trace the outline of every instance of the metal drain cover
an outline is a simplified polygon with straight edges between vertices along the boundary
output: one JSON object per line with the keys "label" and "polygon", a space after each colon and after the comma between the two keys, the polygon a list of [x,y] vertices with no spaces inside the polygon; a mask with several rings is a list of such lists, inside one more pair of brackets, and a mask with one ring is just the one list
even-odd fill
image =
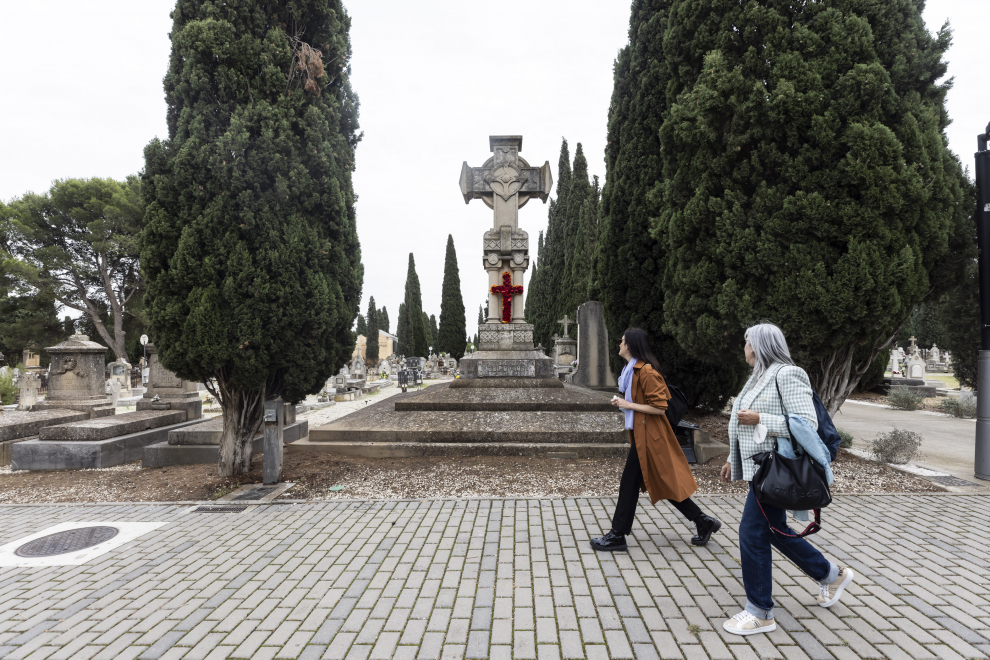
{"label": "metal drain cover", "polygon": [[269,485],[267,486],[262,486],[251,489],[245,492],[232,499],[237,500],[260,500],[274,492],[280,486],[276,485]]}
{"label": "metal drain cover", "polygon": [[29,542],[17,548],[15,552],[17,556],[29,558],[48,557],[71,553],[95,546],[113,538],[118,534],[119,530],[115,527],[103,526],[94,526],[63,531],[39,538]]}
{"label": "metal drain cover", "polygon": [[978,484],[950,475],[931,476],[927,478],[940,484],[952,487],[969,487],[978,486]]}
{"label": "metal drain cover", "polygon": [[212,513],[231,513],[244,511],[248,507],[245,505],[239,505],[237,506],[200,506],[193,510],[193,512]]}

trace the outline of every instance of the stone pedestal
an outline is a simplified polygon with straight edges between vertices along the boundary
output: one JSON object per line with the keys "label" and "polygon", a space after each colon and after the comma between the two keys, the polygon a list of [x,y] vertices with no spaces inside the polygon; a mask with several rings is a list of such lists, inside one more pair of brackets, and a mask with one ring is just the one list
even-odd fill
{"label": "stone pedestal", "polygon": [[186,414],[186,420],[190,421],[202,418],[202,402],[199,396],[197,383],[183,380],[162,365],[158,359],[156,349],[153,344],[147,344],[146,348],[149,359],[149,376],[147,389],[142,399],[137,402],[136,407],[137,411],[146,410],[184,410]]}
{"label": "stone pedestal", "polygon": [[35,404],[34,408],[39,410],[64,409],[76,410],[89,413],[91,418],[113,415],[116,411],[105,391],[105,355],[107,348],[95,342],[90,341],[87,335],[76,334],[60,344],[46,349],[52,358],[50,369],[47,394],[44,401]]}
{"label": "stone pedestal", "polygon": [[41,382],[39,375],[33,372],[27,372],[19,375],[17,382],[19,393],[19,397],[18,410],[25,411],[31,411],[37,403],[37,397]]}
{"label": "stone pedestal", "polygon": [[524,323],[487,323],[479,326],[479,350],[462,358],[459,365],[461,380],[455,381],[452,385],[455,389],[469,386],[460,382],[465,379],[500,378],[534,378],[554,381],[553,360],[541,352],[534,349],[533,340],[533,325]]}

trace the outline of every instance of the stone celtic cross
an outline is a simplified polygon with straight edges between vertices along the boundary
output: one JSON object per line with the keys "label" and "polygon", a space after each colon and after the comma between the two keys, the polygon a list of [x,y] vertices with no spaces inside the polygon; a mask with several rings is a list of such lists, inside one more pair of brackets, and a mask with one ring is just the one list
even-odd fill
{"label": "stone celtic cross", "polygon": [[480,167],[472,167],[463,162],[459,182],[460,190],[466,203],[479,198],[494,211],[493,228],[485,233],[483,239],[483,264],[489,275],[489,314],[486,323],[497,323],[502,320],[498,311],[501,307],[492,288],[500,286],[501,274],[507,271],[511,274],[511,286],[519,288],[510,301],[513,323],[525,323],[521,294],[525,272],[528,267],[528,234],[518,228],[518,210],[534,197],[546,203],[553,181],[548,160],[542,167],[532,167],[519,154],[522,144],[522,136],[489,136],[490,148],[494,155]]}

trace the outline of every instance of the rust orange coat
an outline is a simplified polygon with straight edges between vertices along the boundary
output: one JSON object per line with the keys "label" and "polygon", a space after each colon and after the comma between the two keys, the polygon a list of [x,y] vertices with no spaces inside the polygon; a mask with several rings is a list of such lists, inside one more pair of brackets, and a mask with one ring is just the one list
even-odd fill
{"label": "rust orange coat", "polygon": [[[634,439],[643,477],[641,489],[648,492],[652,503],[665,499],[683,501],[692,495],[698,487],[683,452],[665,415],[652,415],[635,411],[634,416],[634,428],[632,434]],[[657,408],[666,409],[670,394],[662,375],[646,362],[638,361],[634,368],[632,383],[632,399],[634,403],[650,405]]]}

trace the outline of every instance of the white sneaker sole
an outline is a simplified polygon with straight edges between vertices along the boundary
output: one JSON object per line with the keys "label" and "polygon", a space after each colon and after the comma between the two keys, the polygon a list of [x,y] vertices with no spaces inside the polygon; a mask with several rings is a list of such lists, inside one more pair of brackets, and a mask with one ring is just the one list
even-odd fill
{"label": "white sneaker sole", "polygon": [[723,628],[726,632],[737,635],[745,636],[755,634],[772,632],[776,630],[776,624],[775,622],[770,625],[751,629],[740,629],[728,626],[729,621],[723,622]]}
{"label": "white sneaker sole", "polygon": [[842,582],[838,585],[836,593],[834,597],[828,601],[823,603],[821,602],[817,603],[822,607],[828,608],[838,602],[846,586],[852,583],[854,576],[854,572],[847,566],[845,570],[846,575]]}

